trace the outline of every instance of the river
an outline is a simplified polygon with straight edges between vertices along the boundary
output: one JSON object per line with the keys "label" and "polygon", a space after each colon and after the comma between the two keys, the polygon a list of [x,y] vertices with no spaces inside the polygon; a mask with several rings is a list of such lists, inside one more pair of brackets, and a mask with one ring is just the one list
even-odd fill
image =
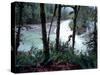
{"label": "river", "polygon": [[[32,46],[38,49],[43,49],[42,39],[41,30],[41,26],[40,25],[38,26],[35,25],[30,27],[33,27],[29,30],[27,30],[24,28],[21,32],[22,35],[21,38],[22,41],[20,43],[20,47],[19,45],[18,51],[29,51],[30,50]],[[70,29],[69,24],[72,20],[63,20],[65,21],[61,21],[60,28],[60,38],[61,42],[65,42],[68,41],[68,37],[73,34],[71,33],[74,32]],[[83,52],[81,53],[87,52],[87,47],[84,43],[86,42],[84,37],[86,33],[85,33],[81,35],[77,35],[76,33],[75,38],[75,50],[73,50],[77,53]],[[55,41],[56,33],[56,28],[54,25],[51,32],[50,39],[51,41]],[[72,46],[72,41],[70,41],[70,46]],[[47,33],[49,28],[49,26],[47,29]]]}

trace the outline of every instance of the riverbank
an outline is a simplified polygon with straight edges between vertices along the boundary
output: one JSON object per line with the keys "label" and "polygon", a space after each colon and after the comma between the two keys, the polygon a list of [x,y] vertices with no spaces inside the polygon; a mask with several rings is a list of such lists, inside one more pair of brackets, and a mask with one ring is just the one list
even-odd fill
{"label": "riverbank", "polygon": [[[25,24],[23,28],[22,26],[22,31],[27,31],[32,32],[41,33],[42,31],[41,24],[27,24],[26,26]],[[55,29],[57,24],[55,23],[57,22],[53,22],[52,24],[51,33],[54,33],[54,29]],[[46,25],[47,33],[49,31],[51,23],[46,23]]]}

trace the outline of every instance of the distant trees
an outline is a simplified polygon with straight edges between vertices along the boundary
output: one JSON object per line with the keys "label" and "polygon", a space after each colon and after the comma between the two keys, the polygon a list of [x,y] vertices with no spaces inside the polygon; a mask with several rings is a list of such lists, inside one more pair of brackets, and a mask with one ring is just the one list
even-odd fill
{"label": "distant trees", "polygon": [[[22,13],[23,13],[22,17],[23,21],[23,24],[31,24],[39,22],[40,24],[40,19],[37,19],[38,16],[39,18],[39,12],[37,12],[41,9],[39,9],[39,5],[31,3],[28,3],[20,2],[23,3],[23,9]],[[15,9],[16,17],[16,24],[18,24],[19,18],[19,14],[20,10],[19,12],[20,9],[18,5],[20,3],[15,3],[17,4]]]}
{"label": "distant trees", "polygon": [[47,62],[50,56],[49,55],[49,44],[47,38],[46,25],[46,18],[44,4],[42,2],[40,5],[40,16],[42,29],[42,35],[43,45],[43,49],[45,57],[44,62]]}
{"label": "distant trees", "polygon": [[[40,16],[38,11],[40,10],[39,5],[38,3],[26,3],[22,2],[23,4],[23,13],[22,17],[23,21],[23,24],[35,24],[40,23]],[[54,16],[52,16],[54,12],[55,6],[56,5],[51,4],[53,5],[49,4],[45,4],[45,6],[46,18],[47,22],[51,22],[51,18]],[[15,10],[16,16],[16,24],[18,24],[19,18],[19,6],[16,6]],[[62,12],[63,16],[62,14],[62,18],[60,19],[66,19],[66,15],[63,14],[63,12],[65,11]],[[57,17],[56,12],[55,14],[56,19]],[[18,4],[18,3],[17,2],[17,4]],[[37,20],[37,18],[38,18],[38,19]]]}
{"label": "distant trees", "polygon": [[[40,12],[39,4],[37,3],[28,3],[20,2],[23,3],[23,13],[22,17],[23,21],[23,24],[33,24],[42,23],[40,21],[40,17],[39,10]],[[50,18],[52,17],[53,9],[54,9],[54,5],[51,6],[51,3],[50,5],[48,4],[49,5],[45,5],[45,10],[47,17],[46,15],[47,22],[50,22],[52,20]],[[15,9],[16,17],[16,24],[18,24],[19,18],[19,14],[20,10],[19,12],[19,6],[17,5]],[[20,3],[15,3],[18,4]],[[38,19],[37,20],[37,18],[38,18]]]}
{"label": "distant trees", "polygon": [[93,28],[93,32],[90,33],[91,35],[90,34],[89,38],[86,43],[88,47],[88,50],[89,54],[92,54],[97,56],[97,9],[98,8],[94,7],[94,15],[93,13],[92,17],[94,24],[92,25],[94,29]]}

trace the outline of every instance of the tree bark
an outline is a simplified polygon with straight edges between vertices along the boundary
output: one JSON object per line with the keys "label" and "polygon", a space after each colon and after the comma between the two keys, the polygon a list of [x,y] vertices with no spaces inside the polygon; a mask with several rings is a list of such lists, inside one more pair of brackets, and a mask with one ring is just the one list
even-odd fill
{"label": "tree bark", "polygon": [[53,15],[51,21],[50,28],[48,34],[48,42],[49,42],[51,29],[53,20],[55,15],[56,15],[57,5],[57,3],[55,6]]}
{"label": "tree bark", "polygon": [[44,53],[45,57],[44,62],[48,61],[49,57],[50,57],[49,52],[49,44],[47,38],[46,25],[46,17],[45,13],[44,4],[42,2],[40,5],[40,14],[41,22],[42,30],[42,34],[43,46]]}
{"label": "tree bark", "polygon": [[57,24],[56,37],[56,50],[59,50],[59,44],[60,32],[60,24],[61,12],[61,5],[59,5],[58,10],[58,15]]}
{"label": "tree bark", "polygon": [[97,23],[96,25],[97,21],[97,11],[95,6],[95,12],[94,25],[94,39],[93,37],[94,41],[94,50],[93,48],[94,51],[92,52],[95,52],[97,56]]}
{"label": "tree bark", "polygon": [[77,24],[76,20],[78,15],[79,8],[81,7],[76,6],[72,8],[74,8],[74,18],[73,22],[74,22],[73,30],[72,43],[72,48],[74,51],[75,39],[76,27],[76,22]]}
{"label": "tree bark", "polygon": [[19,12],[20,10],[19,15],[19,20],[18,31],[16,35],[16,56],[17,54],[18,48],[20,44],[20,37],[21,27],[23,24],[22,19],[22,15],[23,3],[20,3],[19,6]]}

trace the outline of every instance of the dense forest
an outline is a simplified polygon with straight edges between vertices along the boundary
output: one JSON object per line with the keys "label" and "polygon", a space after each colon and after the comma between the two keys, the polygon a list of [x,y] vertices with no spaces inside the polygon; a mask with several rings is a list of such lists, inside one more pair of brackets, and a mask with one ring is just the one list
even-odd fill
{"label": "dense forest", "polygon": [[16,2],[15,5],[15,29],[16,49],[16,72],[31,72],[52,71],[65,70],[84,69],[97,68],[97,8],[94,6],[86,6],[70,5],[52,4],[36,3],[32,3]]}

